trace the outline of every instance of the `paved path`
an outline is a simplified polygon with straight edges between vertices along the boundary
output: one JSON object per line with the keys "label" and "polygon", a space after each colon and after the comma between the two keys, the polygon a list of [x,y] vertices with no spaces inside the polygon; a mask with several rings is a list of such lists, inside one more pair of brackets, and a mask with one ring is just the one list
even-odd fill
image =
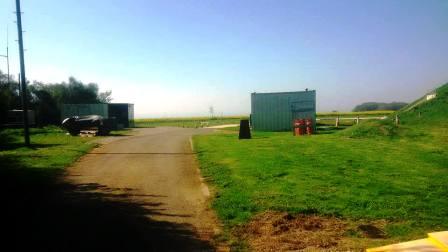
{"label": "paved path", "polygon": [[238,124],[227,124],[223,125],[219,125],[207,127],[204,128],[213,129],[220,129],[232,127],[237,127],[240,125]]}
{"label": "paved path", "polygon": [[124,249],[131,249],[161,251],[214,251],[215,246],[209,242],[218,231],[216,218],[212,211],[208,209],[208,189],[201,181],[196,159],[191,149],[190,139],[192,135],[211,132],[207,129],[167,128],[136,129],[134,136],[124,137],[113,137],[105,139],[105,144],[83,157],[72,167],[68,169],[67,181],[76,186],[78,191],[99,197],[105,201],[110,201],[111,210],[102,208],[98,213],[98,218],[106,218],[107,226],[114,227],[110,222],[117,218],[121,226],[130,231],[134,235],[126,234],[122,237],[128,241],[119,244]]}

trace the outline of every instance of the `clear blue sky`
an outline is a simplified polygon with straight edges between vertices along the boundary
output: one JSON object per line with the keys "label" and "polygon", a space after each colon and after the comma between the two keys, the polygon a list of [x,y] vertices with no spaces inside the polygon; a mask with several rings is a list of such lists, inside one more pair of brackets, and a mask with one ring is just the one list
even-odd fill
{"label": "clear blue sky", "polygon": [[[208,113],[208,107],[212,105],[219,114],[244,114],[250,111],[250,92],[302,90],[306,88],[318,90],[318,111],[349,110],[361,102],[374,101],[411,101],[427,91],[448,80],[448,0],[338,0],[317,1],[291,0],[181,0],[94,0],[22,0],[23,20],[28,79],[49,82],[66,80],[70,74],[84,82],[97,82],[102,90],[112,89],[115,102],[135,102],[136,114],[142,116],[158,116],[203,115]],[[17,37],[14,12],[14,0],[1,0],[0,5],[0,34],[6,33],[6,25],[9,24],[12,71],[18,73]],[[4,51],[6,36],[0,35],[0,49]],[[5,61],[0,61],[0,69],[6,70]]]}

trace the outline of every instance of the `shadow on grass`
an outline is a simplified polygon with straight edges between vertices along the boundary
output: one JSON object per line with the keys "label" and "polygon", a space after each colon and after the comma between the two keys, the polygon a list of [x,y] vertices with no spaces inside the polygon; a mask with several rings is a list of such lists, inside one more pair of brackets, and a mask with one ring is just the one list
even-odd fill
{"label": "shadow on grass", "polygon": [[342,126],[338,127],[332,126],[318,126],[316,132],[316,133],[321,135],[324,134],[333,134],[345,129],[351,126]]}
{"label": "shadow on grass", "polygon": [[[0,129],[0,150],[14,150],[19,148],[26,147],[24,143],[23,132],[21,129],[13,129],[7,128],[9,129]],[[27,147],[34,150],[44,148],[53,147],[61,144],[41,144],[33,143]],[[50,131],[46,129],[32,128],[32,130],[30,133],[31,137],[38,134],[48,133]]]}
{"label": "shadow on grass", "polygon": [[0,150],[13,150],[24,147],[31,148],[29,149],[36,150],[42,148],[46,148],[58,146],[61,144],[36,144],[32,143],[31,145],[27,147],[24,143],[17,142],[11,143],[5,143],[1,142],[0,145]]}
{"label": "shadow on grass", "polygon": [[124,129],[115,131],[115,130],[110,132],[107,136],[117,137],[126,136],[130,136],[134,135],[132,133],[133,128],[126,128]]}
{"label": "shadow on grass", "polygon": [[110,133],[106,136],[119,137],[128,136],[132,136],[132,134],[117,133]]}
{"label": "shadow on grass", "polygon": [[11,134],[7,133],[2,129],[0,129],[0,149],[3,149],[9,147],[9,145],[14,144],[16,142],[16,138],[14,138]]}
{"label": "shadow on grass", "polygon": [[2,204],[0,212],[3,234],[0,239],[2,248],[13,248],[9,251],[29,251],[33,250],[46,251],[162,251],[213,251],[212,245],[197,238],[192,227],[188,225],[154,220],[152,216],[163,215],[163,204],[157,200],[165,195],[143,195],[133,194],[131,189],[117,189],[94,183],[88,184],[73,184],[61,179],[63,174],[52,169],[33,169],[20,162],[14,156],[0,155],[0,187],[3,193]]}

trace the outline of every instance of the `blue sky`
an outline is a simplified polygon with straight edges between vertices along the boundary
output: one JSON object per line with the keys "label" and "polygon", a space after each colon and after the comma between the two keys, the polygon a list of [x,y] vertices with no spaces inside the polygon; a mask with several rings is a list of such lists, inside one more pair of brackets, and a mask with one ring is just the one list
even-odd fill
{"label": "blue sky", "polygon": [[[27,74],[28,79],[51,82],[67,80],[68,76],[73,76],[84,82],[97,82],[102,90],[113,90],[114,101],[135,103],[136,115],[141,116],[187,116],[208,114],[208,106],[214,106],[216,113],[228,115],[250,113],[250,92],[291,91],[307,89],[317,89],[318,111],[347,111],[363,101],[411,101],[440,84],[448,81],[448,0],[353,0],[328,1],[314,0],[212,0],[206,1],[194,0],[131,0],[127,1],[109,0],[42,0],[38,1],[22,0],[23,19]],[[6,25],[10,27],[11,72],[18,73],[18,47],[14,41],[17,37],[14,13],[14,0],[2,0],[0,4],[0,34],[6,34]],[[6,36],[0,35],[0,55],[4,51]],[[6,70],[6,62],[0,61],[0,69]]]}

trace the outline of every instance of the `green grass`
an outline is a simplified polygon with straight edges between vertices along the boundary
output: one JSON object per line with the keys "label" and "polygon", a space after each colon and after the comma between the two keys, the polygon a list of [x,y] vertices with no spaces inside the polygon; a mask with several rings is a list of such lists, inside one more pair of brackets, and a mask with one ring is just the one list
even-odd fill
{"label": "green grass", "polygon": [[254,133],[254,139],[240,142],[235,134],[218,134],[211,136],[196,136],[195,143],[203,174],[217,188],[217,196],[213,204],[222,220],[227,224],[231,225],[243,223],[258,212],[269,210],[287,211],[292,213],[315,212],[325,215],[334,215],[349,218],[386,219],[415,227],[419,231],[448,227],[448,213],[446,209],[448,202],[448,190],[446,186],[448,156],[447,145],[391,139],[360,139],[346,138],[335,135],[320,135],[296,138],[287,133]]}
{"label": "green grass", "polygon": [[324,126],[328,126],[335,125],[335,119],[338,115],[341,118],[339,122],[339,125],[343,127],[344,126],[351,126],[356,124],[356,123],[355,119],[350,120],[346,120],[342,118],[355,118],[359,116],[361,118],[374,118],[372,119],[361,119],[361,121],[370,121],[379,120],[375,118],[377,117],[390,116],[395,112],[393,111],[367,111],[363,112],[334,112],[322,113],[324,112],[317,113],[317,118],[321,120],[318,121],[318,125]]}
{"label": "green grass", "polygon": [[211,126],[229,124],[239,124],[241,119],[247,119],[247,116],[231,116],[227,117],[218,117],[214,118],[206,117],[198,117],[176,118],[164,118],[142,119],[135,119],[135,127],[151,127],[172,126],[177,127],[196,128],[201,127],[201,123],[206,123],[206,126]]}
{"label": "green grass", "polygon": [[11,163],[5,162],[2,166],[2,172],[8,169],[18,169],[17,162],[26,165],[27,169],[43,169],[56,171],[62,169],[73,162],[82,155],[89,151],[94,145],[91,138],[76,137],[70,136],[60,129],[56,127],[49,127],[45,128],[37,129],[32,128],[30,131],[31,137],[31,146],[26,148],[23,144],[23,134],[21,129],[8,129],[0,131],[0,160],[12,160],[15,161]]}
{"label": "green grass", "polygon": [[[253,140],[238,140],[236,132],[225,131],[211,135],[195,136],[194,141],[203,176],[209,181],[216,193],[212,204],[218,215],[228,228],[245,223],[258,213],[269,210],[284,211],[292,213],[312,213],[335,216],[350,220],[388,220],[385,232],[390,239],[406,239],[424,236],[425,232],[448,229],[448,188],[446,184],[448,173],[448,101],[445,87],[436,100],[421,105],[418,110],[400,114],[402,122],[399,126],[394,125],[393,120],[369,121],[333,134],[320,134],[303,137],[294,137],[289,133],[253,132]],[[419,118],[418,111],[422,112]]]}
{"label": "green grass", "polygon": [[378,117],[388,115],[394,113],[394,111],[384,110],[380,110],[378,111],[374,111],[354,112],[321,112],[317,113],[317,117],[320,118],[331,117],[333,118],[337,116],[344,117],[354,117],[358,116],[363,117]]}

